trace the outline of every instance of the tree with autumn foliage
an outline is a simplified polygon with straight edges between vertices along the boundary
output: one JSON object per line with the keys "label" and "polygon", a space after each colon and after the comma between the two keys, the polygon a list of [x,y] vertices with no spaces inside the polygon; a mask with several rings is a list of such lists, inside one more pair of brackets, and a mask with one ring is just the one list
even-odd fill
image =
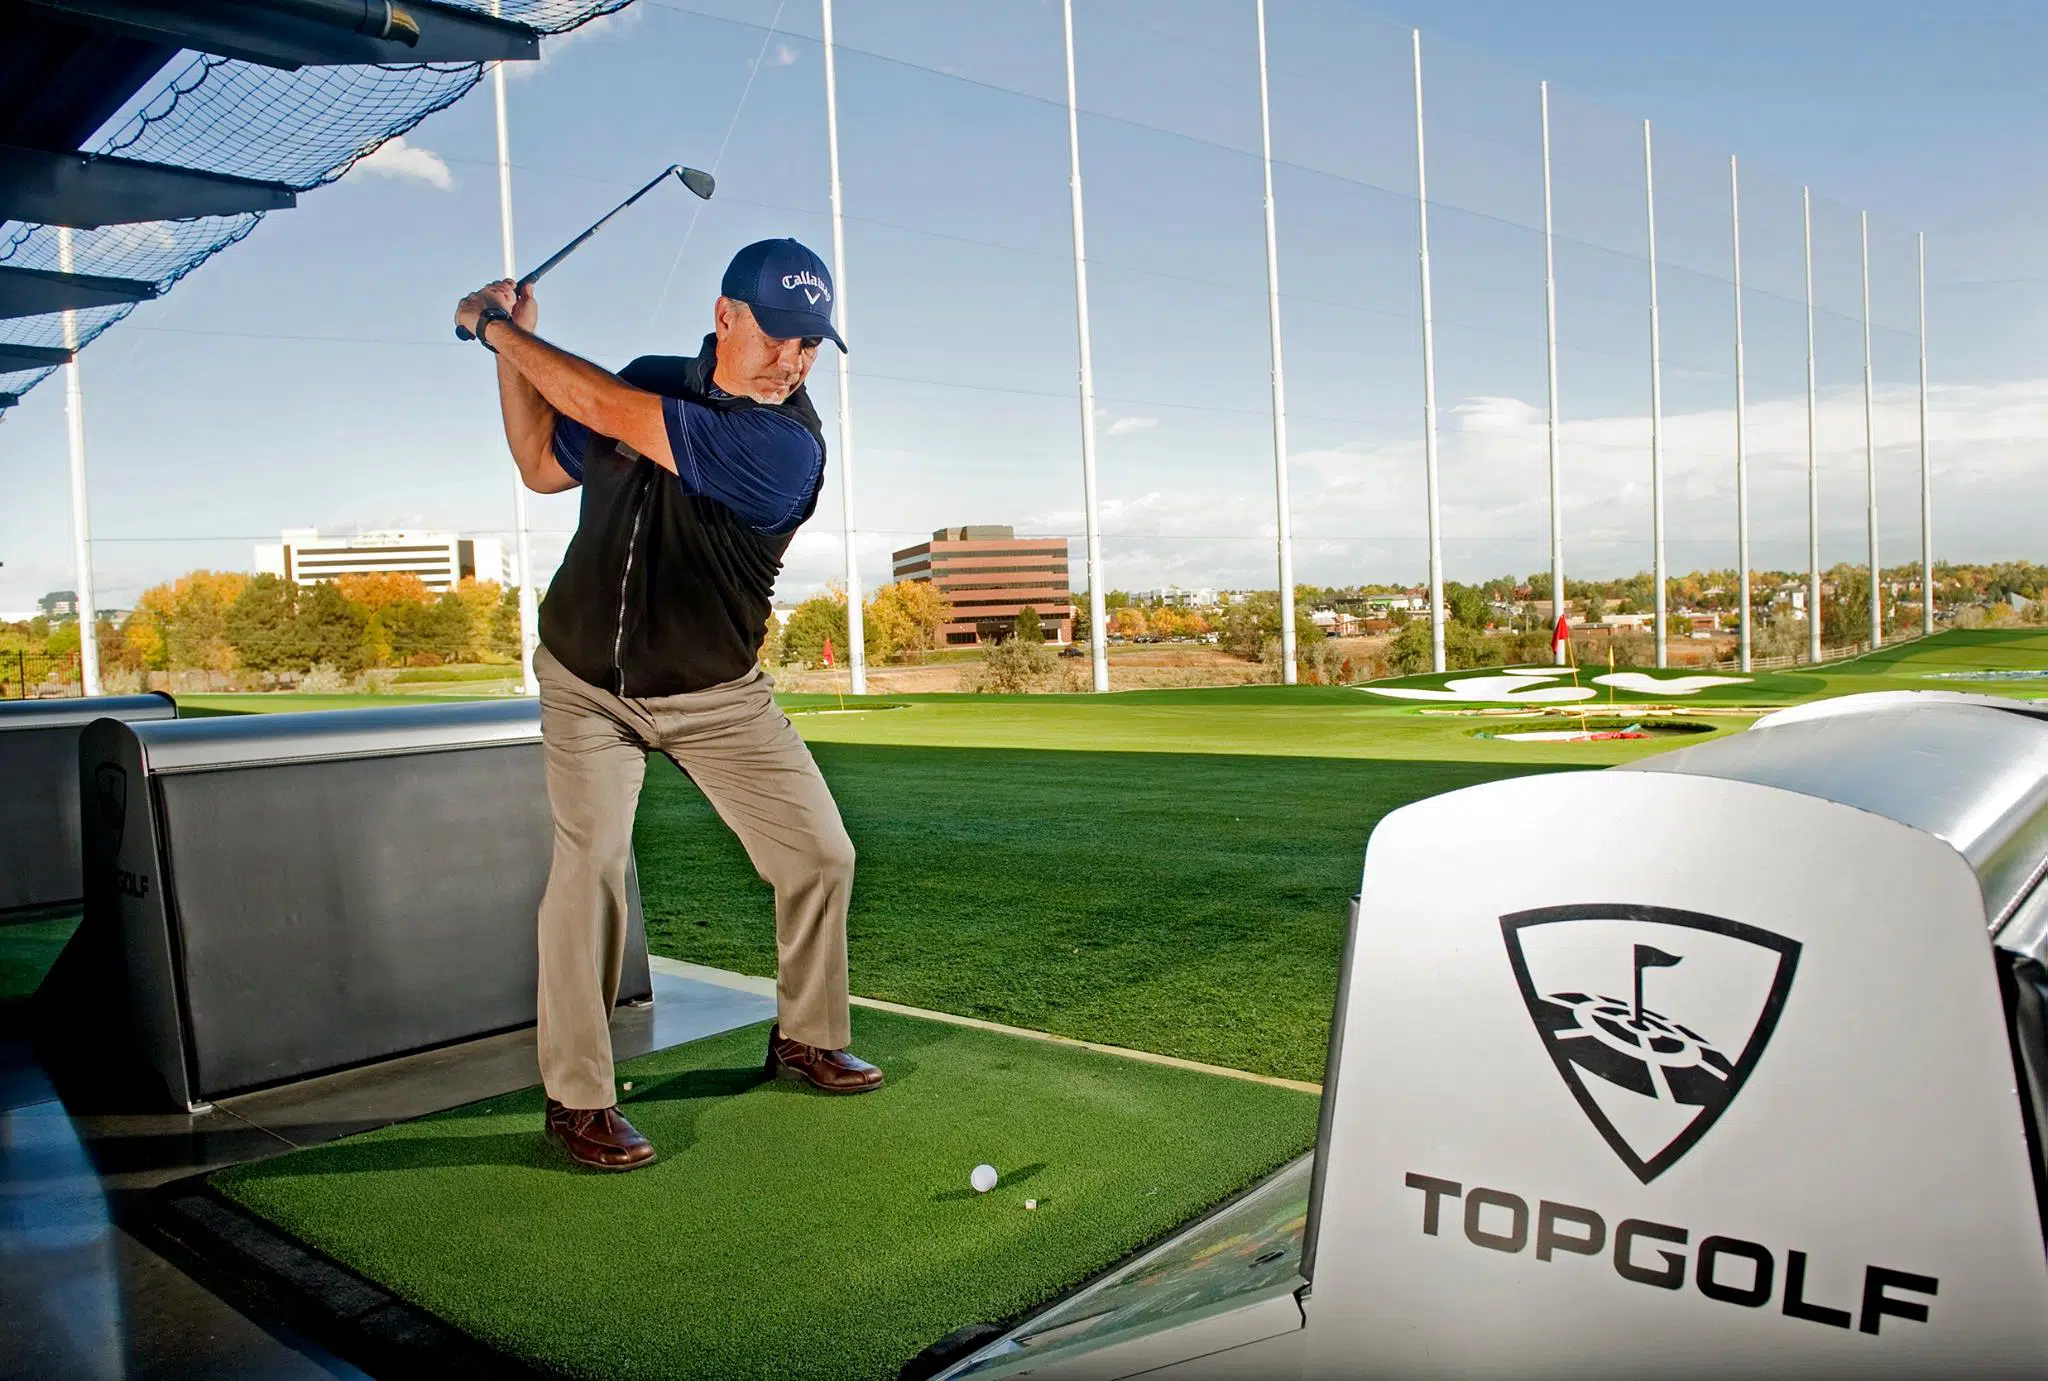
{"label": "tree with autumn foliage", "polygon": [[198,570],[144,591],[121,631],[145,670],[189,669],[226,671],[234,665],[234,649],[225,637],[227,612],[252,578],[245,573]]}
{"label": "tree with autumn foliage", "polygon": [[881,587],[864,607],[864,629],[870,652],[886,660],[918,662],[937,647],[941,628],[952,619],[952,605],[931,581],[905,580]]}

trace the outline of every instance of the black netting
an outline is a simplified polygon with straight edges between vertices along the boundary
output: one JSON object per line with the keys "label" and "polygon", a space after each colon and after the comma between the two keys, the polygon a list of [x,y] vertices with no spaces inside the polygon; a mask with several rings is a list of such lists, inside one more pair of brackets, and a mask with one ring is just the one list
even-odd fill
{"label": "black netting", "polygon": [[311,68],[287,71],[209,56],[193,64],[165,94],[110,140],[103,151],[150,161],[171,162],[308,189],[338,177],[366,150],[457,100],[474,86],[483,72],[478,64],[433,64],[378,67]]}
{"label": "black netting", "polygon": [[[303,68],[285,71],[220,57],[201,56],[157,81],[157,91],[93,152],[283,183],[301,192],[334,181],[376,148],[463,97],[481,80],[486,66],[478,63]],[[164,292],[215,254],[250,234],[262,217],[260,213],[125,225],[71,232],[71,272],[145,281]],[[554,35],[624,7],[629,0],[453,0],[460,7],[501,16]],[[31,269],[61,270],[60,232],[51,226],[0,222],[0,263]],[[62,346],[64,325],[60,314],[0,321],[0,344]],[[133,309],[125,306],[76,313],[77,340],[82,347]],[[0,394],[25,393],[52,372],[48,369],[0,375]]]}

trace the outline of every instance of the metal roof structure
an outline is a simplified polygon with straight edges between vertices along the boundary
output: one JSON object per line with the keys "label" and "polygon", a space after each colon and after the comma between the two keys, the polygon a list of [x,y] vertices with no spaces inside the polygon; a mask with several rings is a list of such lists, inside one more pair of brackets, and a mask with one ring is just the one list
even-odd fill
{"label": "metal roof structure", "polygon": [[0,0],[0,409],[4,409],[140,302],[159,296],[213,254],[246,236],[266,213],[293,207],[300,193],[338,178],[362,156],[468,93],[491,62],[535,60],[541,36],[572,28],[631,0]]}

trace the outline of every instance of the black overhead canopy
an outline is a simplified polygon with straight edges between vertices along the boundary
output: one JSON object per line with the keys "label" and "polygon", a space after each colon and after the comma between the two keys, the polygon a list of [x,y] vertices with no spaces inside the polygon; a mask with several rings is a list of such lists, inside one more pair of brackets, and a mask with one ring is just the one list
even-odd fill
{"label": "black overhead canopy", "polygon": [[[534,60],[542,33],[561,32],[629,0],[223,0],[0,0],[0,410],[72,355],[60,313],[72,311],[80,345],[250,230],[262,214],[295,206],[298,193],[338,177],[358,158],[468,92],[489,62]],[[110,137],[85,145],[125,110],[131,117]]]}

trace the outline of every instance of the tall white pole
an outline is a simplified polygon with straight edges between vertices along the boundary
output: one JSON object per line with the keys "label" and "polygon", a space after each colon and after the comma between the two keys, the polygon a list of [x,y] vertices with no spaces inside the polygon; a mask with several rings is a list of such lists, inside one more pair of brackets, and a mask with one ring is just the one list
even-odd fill
{"label": "tall white pole", "polygon": [[1271,387],[1275,481],[1282,679],[1284,685],[1297,683],[1297,659],[1285,399],[1276,225],[1272,168],[1265,12],[1265,0],[1257,0],[1259,79],[1264,195],[1264,212],[1271,363]]}
{"label": "tall white pole", "polygon": [[1735,388],[1734,432],[1738,539],[1738,577],[1740,584],[1739,670],[1746,672],[1752,670],[1752,626],[1748,473],[1746,462],[1746,393],[1743,320],[1739,173],[1736,157],[1730,154],[1733,297],[1734,302]]}
{"label": "tall white pole", "polygon": [[[1553,628],[1567,608],[1563,554],[1559,444],[1560,416],[1557,352],[1557,334],[1550,125],[1547,80],[1539,84],[1541,118],[1544,248],[1545,260],[1547,417],[1547,446],[1550,516],[1550,556],[1553,614]],[[1559,643],[1554,650],[1556,664],[1565,665],[1569,655],[1568,645]]]}
{"label": "tall white pole", "polygon": [[[856,545],[854,460],[850,391],[850,363],[843,350],[837,356],[839,465],[841,479],[848,631],[846,655],[852,694],[866,694],[863,596]],[[848,333],[847,265],[844,240],[836,91],[836,69],[832,0],[821,0],[833,257],[837,325],[842,337]]]}
{"label": "tall white pole", "polygon": [[[81,377],[76,354],[64,367],[69,479],[71,501],[77,614],[79,623],[81,676],[84,695],[95,696],[103,693],[97,643],[97,608],[94,594]],[[73,272],[72,230],[66,226],[58,229],[60,270],[66,274]],[[62,317],[64,348],[74,353],[79,347],[76,313],[66,310]]]}
{"label": "tall white pole", "polygon": [[1070,196],[1074,255],[1086,548],[1089,593],[1090,649],[1093,688],[1097,693],[1109,691],[1105,589],[1099,525],[1091,335],[1088,301],[1083,197],[1071,0],[1064,0],[1063,13],[1070,154]]}
{"label": "tall white pole", "polygon": [[[513,483],[517,595],[520,625],[522,687],[524,695],[537,696],[540,691],[533,660],[538,647],[538,599],[535,587],[526,485],[515,471]],[[503,276],[516,279],[518,272],[515,261],[505,66],[501,62],[493,67],[500,208]]]}
{"label": "tall white pole", "polygon": [[1802,187],[1806,339],[1807,490],[1808,509],[1808,654],[1810,663],[1817,664],[1822,660],[1822,579],[1820,562],[1817,451],[1817,374],[1810,188]]}
{"label": "tall white pole", "polygon": [[1919,366],[1918,422],[1919,438],[1921,499],[1922,591],[1922,635],[1934,633],[1934,581],[1933,562],[1931,476],[1927,418],[1928,396],[1925,254],[1925,232],[1917,232],[1916,239],[1918,288]]}
{"label": "tall white pole", "polygon": [[1654,180],[1651,125],[1647,118],[1644,122],[1644,163],[1648,235],[1650,356],[1651,372],[1651,443],[1653,527],[1653,604],[1655,624],[1655,662],[1658,669],[1668,666],[1667,629],[1667,586],[1662,428],[1661,341],[1658,290]]}
{"label": "tall white pole", "polygon": [[1866,210],[1860,215],[1863,331],[1863,393],[1865,426],[1867,495],[1866,514],[1870,579],[1869,617],[1870,621],[1870,647],[1881,647],[1883,640],[1881,574],[1874,436],[1873,366],[1868,235],[1868,214]]}
{"label": "tall white pole", "polygon": [[1420,29],[1412,31],[1416,132],[1421,336],[1424,378],[1424,441],[1429,598],[1433,671],[1440,673],[1446,670],[1444,599],[1442,571],[1436,393],[1424,113]]}

